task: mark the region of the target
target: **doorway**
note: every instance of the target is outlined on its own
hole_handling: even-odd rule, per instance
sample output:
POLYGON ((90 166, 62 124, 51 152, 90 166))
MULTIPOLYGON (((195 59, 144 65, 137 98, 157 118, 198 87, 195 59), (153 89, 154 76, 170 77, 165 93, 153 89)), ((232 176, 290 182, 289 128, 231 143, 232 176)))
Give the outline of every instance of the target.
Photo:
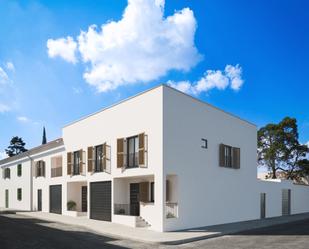
POLYGON ((85 212, 87 212, 87 186, 82 186, 81 193, 81 205, 82 203, 81 208, 82 210, 80 211, 85 212))
POLYGON ((137 216, 141 215, 140 214, 139 199, 140 186, 139 183, 131 183, 130 186, 130 215, 137 216))
POLYGON ((9 208, 9 191, 7 188, 5 191, 5 207, 8 208, 9 208))
POLYGON ((38 211, 42 211, 42 190, 40 189, 38 189, 38 195, 37 199, 38 197, 37 202, 38 200, 37 209, 38 211))

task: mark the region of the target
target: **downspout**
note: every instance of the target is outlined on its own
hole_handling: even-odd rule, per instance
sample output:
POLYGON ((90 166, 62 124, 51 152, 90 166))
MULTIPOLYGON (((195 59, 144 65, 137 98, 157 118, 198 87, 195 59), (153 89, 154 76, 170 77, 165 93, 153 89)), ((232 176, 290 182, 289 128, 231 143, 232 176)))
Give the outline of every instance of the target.
POLYGON ((26 156, 30 159, 30 211, 33 211, 33 173, 32 175, 33 171, 33 159, 29 154, 28 152, 26 156))

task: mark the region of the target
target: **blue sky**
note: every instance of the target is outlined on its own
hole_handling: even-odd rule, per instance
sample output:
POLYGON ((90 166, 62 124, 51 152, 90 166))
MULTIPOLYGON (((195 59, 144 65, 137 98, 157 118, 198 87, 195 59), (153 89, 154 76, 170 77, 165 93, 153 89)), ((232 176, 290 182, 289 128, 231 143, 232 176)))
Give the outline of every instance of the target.
POLYGON ((309 142, 309 104, 308 100, 309 42, 309 3, 305 0, 239 1, 217 0, 166 1, 158 0, 154 4, 149 0, 130 0, 131 8, 124 19, 123 14, 129 3, 123 0, 111 1, 28 1, 0 0, 0 152, 6 148, 11 137, 15 135, 23 137, 28 148, 41 144, 42 126, 46 126, 48 141, 61 136, 61 128, 66 124, 95 111, 137 93, 159 84, 167 82, 203 100, 261 126, 271 122, 277 122, 286 116, 297 117, 301 142, 309 142), (101 25, 106 28, 106 33, 101 32, 101 25), (95 23, 96 28, 88 29, 95 23))

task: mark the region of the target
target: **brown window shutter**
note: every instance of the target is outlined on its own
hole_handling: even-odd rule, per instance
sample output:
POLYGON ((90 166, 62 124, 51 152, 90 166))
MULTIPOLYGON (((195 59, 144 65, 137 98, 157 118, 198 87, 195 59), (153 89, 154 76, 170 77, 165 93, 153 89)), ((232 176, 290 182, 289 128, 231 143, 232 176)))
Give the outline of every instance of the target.
POLYGON ((67 155, 67 174, 70 175, 72 174, 72 152, 68 152, 67 155))
POLYGON ((82 174, 83 172, 83 161, 84 163, 83 158, 83 150, 82 149, 80 150, 79 151, 80 160, 79 165, 79 173, 82 174))
POLYGON ((166 202, 169 202, 170 200, 170 181, 168 180, 166 180, 166 202))
POLYGON ((45 177, 45 161, 42 161, 42 176, 45 177))
POLYGON ((234 148, 234 146, 232 150, 233 154, 233 168, 238 169, 240 168, 240 148, 234 148))
POLYGON ((225 165, 225 146, 224 144, 220 144, 219 147, 219 166, 224 167, 225 165))
POLYGON ((149 182, 141 182, 140 185, 140 193, 139 198, 140 196, 140 201, 144 202, 148 202, 149 200, 149 182))
POLYGON ((146 167, 146 161, 145 157, 146 149, 146 144, 145 133, 142 133, 138 135, 139 143, 139 149, 138 154, 139 152, 138 156, 139 155, 138 159, 139 163, 139 167, 146 167))
POLYGON ((93 168, 94 160, 94 147, 90 146, 90 148, 89 146, 87 150, 88 158, 88 169, 87 167, 88 172, 92 172, 94 167, 93 168))
POLYGON ((124 167, 124 138, 121 138, 117 139, 117 168, 121 168, 124 167))
POLYGON ((106 158, 107 152, 107 146, 105 142, 102 146, 103 154, 103 171, 107 170, 106 169, 106 163, 107 159, 106 161, 107 156, 106 158))

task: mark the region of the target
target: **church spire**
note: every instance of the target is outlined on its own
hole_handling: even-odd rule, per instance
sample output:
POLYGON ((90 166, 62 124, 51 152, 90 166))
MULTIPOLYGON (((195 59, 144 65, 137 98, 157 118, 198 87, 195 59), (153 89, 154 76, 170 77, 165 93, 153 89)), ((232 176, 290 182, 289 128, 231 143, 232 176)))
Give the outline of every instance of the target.
POLYGON ((45 125, 43 128, 43 133, 42 144, 46 144, 47 143, 46 134, 45 125))

